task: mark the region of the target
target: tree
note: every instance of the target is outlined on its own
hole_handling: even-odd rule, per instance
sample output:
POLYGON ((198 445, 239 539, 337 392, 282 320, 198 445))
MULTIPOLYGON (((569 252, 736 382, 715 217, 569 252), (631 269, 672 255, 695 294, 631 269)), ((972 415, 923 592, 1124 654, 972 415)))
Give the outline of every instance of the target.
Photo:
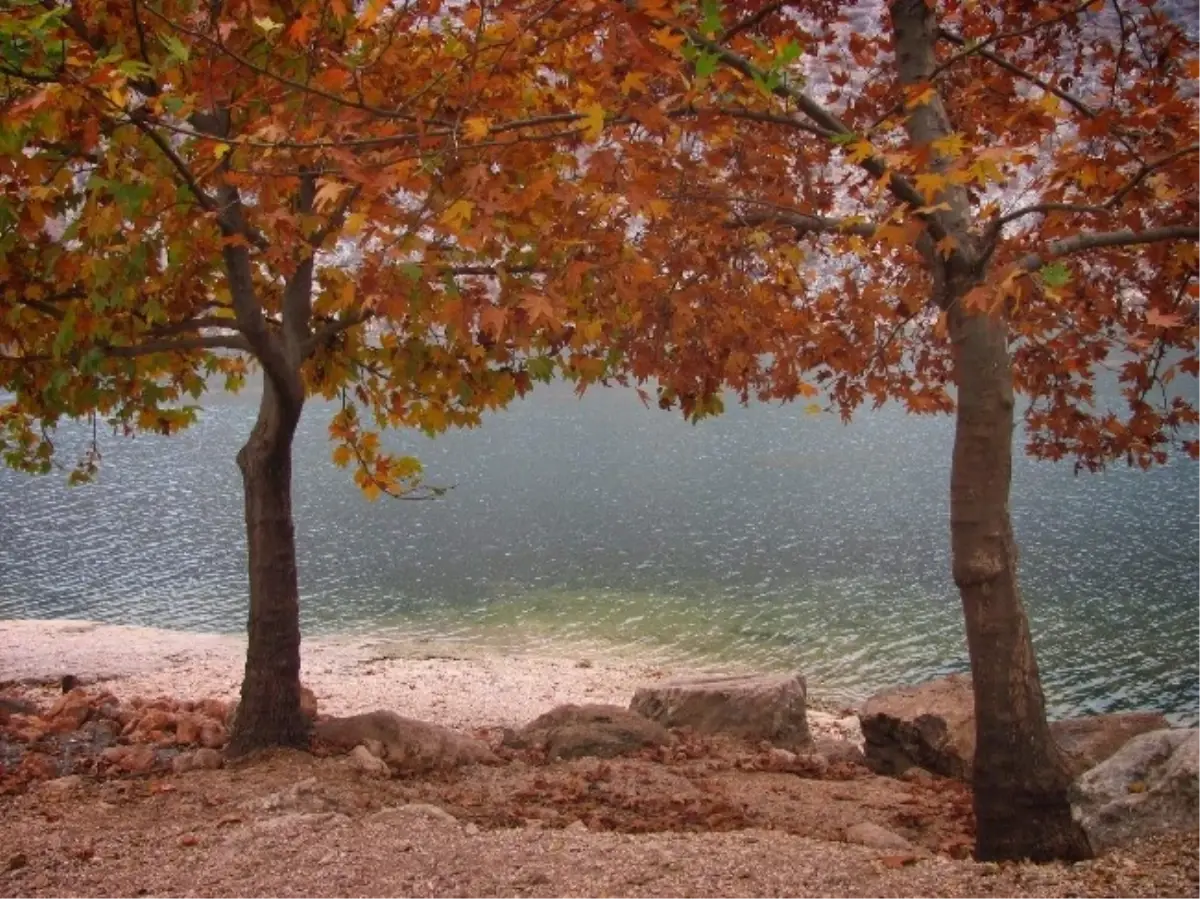
POLYGON ((1085 858, 1091 851, 1065 799, 1070 776, 1049 733, 1034 649, 1017 579, 1017 551, 1009 510, 1015 394, 1022 394, 1029 453, 1095 470, 1119 458, 1143 467, 1166 461, 1171 446, 1197 458, 1195 394, 1170 395, 1173 378, 1197 375, 1197 47, 1161 5, 1087 2, 972 4, 902 0, 846 6, 815 1, 677 4, 658 0, 630 0, 628 17, 606 37, 616 71, 599 99, 612 120, 637 120, 609 137, 615 173, 611 191, 661 208, 639 218, 636 243, 657 265, 639 287, 646 295, 639 318, 617 338, 630 379, 660 378, 659 401, 698 416, 712 411, 719 386, 764 399, 819 396, 846 418, 864 402, 900 401, 913 413, 953 412, 956 420, 950 493, 953 575, 963 603, 976 706, 975 804, 978 858, 1085 858), (649 109, 619 91, 620 71, 656 72, 649 109), (1113 369, 1122 385, 1122 402, 1105 405, 1094 390, 1097 373, 1113 369), (652 112, 687 107, 693 116, 671 123, 652 112))
MULTIPOLYGON (((196 420, 196 400, 209 388, 239 389, 251 365, 262 368, 263 386, 257 422, 237 457, 244 483, 249 575, 249 649, 230 752, 308 742, 299 704, 299 589, 291 501, 292 440, 308 396, 342 399, 330 428, 335 463, 352 467, 367 496, 429 497, 417 462, 382 450, 378 428, 468 426, 560 369, 575 375, 597 370, 585 353, 601 327, 568 309, 573 297, 586 295, 578 263, 587 198, 571 187, 582 167, 575 151, 603 125, 587 107, 587 93, 555 74, 584 69, 556 3, 465 4, 278 0, 15 1, 0 22, 0 281, 0 386, 12 395, 0 410, 0 450, 9 466, 40 473, 55 467, 54 428, 64 418, 102 419, 119 433, 175 432, 196 420)), ((99 446, 95 438, 70 477, 84 481, 97 471, 99 446)), ((620 235, 600 234, 588 249, 620 248, 620 235)), ((571 20, 588 35, 587 17, 571 20)))

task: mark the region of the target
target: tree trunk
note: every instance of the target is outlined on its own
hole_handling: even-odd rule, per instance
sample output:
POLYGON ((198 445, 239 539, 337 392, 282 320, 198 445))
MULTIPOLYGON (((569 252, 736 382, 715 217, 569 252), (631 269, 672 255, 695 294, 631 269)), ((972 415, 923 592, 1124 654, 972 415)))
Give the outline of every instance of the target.
POLYGON ((1072 817, 1066 791, 1071 779, 1048 726, 1033 644, 1017 581, 1017 554, 1009 508, 1014 418, 1013 381, 1004 314, 970 314, 956 301, 950 307, 958 395, 951 481, 951 531, 954 576, 964 608, 975 698, 976 744, 973 770, 977 860, 1076 860, 1092 856, 1086 835, 1072 817))
POLYGON ((271 746, 307 746, 309 726, 300 710, 300 643, 298 577, 291 500, 292 443, 304 401, 285 398, 266 375, 257 423, 237 458, 243 477, 247 536, 250 601, 248 628, 249 645, 241 695, 228 751, 232 756, 271 746))

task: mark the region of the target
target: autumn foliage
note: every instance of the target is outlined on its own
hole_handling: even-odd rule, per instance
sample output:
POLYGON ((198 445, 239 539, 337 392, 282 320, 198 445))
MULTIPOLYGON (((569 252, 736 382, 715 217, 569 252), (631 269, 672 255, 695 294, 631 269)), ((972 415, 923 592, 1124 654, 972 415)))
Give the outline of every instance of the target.
MULTIPOLYGON (((982 731, 996 756, 976 765, 984 854, 1079 855, 1048 832, 1070 828, 1016 577, 1016 551, 1008 509, 1015 393, 1030 453, 1095 469, 1120 458, 1142 467, 1165 461, 1173 445, 1197 457, 1197 45, 1164 5, 1087 2, 1032 3, 600 0, 495 0, 489 2, 302 0, 15 0, 0 26, 0 385, 0 453, 17 469, 48 471, 59 420, 90 417, 123 433, 173 432, 193 422, 204 390, 240 387, 253 365, 265 376, 259 419, 241 455, 249 544, 251 649, 234 747, 300 740, 298 590, 290 506, 291 440, 308 396, 334 398, 333 454, 368 495, 427 496, 417 460, 387 453, 379 429, 468 427, 542 380, 636 383, 646 399, 697 418, 720 411, 724 391, 849 415, 862 405, 896 401, 914 413, 953 412, 957 418, 951 498, 954 576, 962 592, 982 731), (1049 810, 1056 823, 1028 827, 1024 846, 987 842, 1023 814, 1049 810)), ((100 449, 95 441, 73 476, 94 474, 100 449)))

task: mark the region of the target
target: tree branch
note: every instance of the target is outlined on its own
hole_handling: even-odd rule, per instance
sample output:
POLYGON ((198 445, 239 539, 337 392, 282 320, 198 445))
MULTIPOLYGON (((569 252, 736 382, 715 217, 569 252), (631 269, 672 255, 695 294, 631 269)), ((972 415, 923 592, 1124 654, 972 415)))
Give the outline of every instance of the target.
POLYGON ((792 0, 776 0, 776 2, 769 3, 759 10, 742 21, 733 25, 720 36, 720 40, 727 41, 742 32, 754 28, 771 15, 789 5, 792 0))
POLYGON ((1127 195, 1150 174, 1185 156, 1200 152, 1200 144, 1192 144, 1141 165, 1135 174, 1105 202, 1097 204, 1041 203, 1020 208, 1002 216, 991 223, 985 235, 985 241, 990 243, 998 238, 1004 226, 1027 215, 1060 212, 1088 215, 1108 214, 1118 207, 1127 195))
MULTIPOLYGON (((285 284, 282 301, 282 320, 286 354, 293 367, 298 367, 305 357, 304 348, 311 335, 312 299, 314 268, 314 250, 312 245, 305 245, 300 250, 304 255, 285 284)), ((316 192, 316 176, 310 173, 301 176, 295 204, 298 215, 302 217, 312 214, 316 192)))
MULTIPOLYGON (((814 127, 808 130, 826 139, 853 136, 855 132, 833 113, 803 91, 789 84, 779 84, 772 89, 772 93, 795 104, 801 113, 811 121, 814 127)), ((768 74, 743 56, 706 37, 693 29, 683 27, 665 20, 651 19, 661 27, 665 27, 684 35, 695 45, 716 56, 723 64, 749 78, 765 81, 768 74)), ((887 188, 895 197, 916 210, 927 205, 922 195, 905 176, 893 170, 881 156, 872 154, 856 164, 877 180, 887 175, 887 188)), ((937 240, 946 236, 946 231, 938 220, 936 214, 917 213, 937 240)))
MULTIPOLYGON (((228 334, 224 335, 201 335, 179 340, 152 340, 137 344, 119 345, 100 343, 71 354, 70 359, 77 361, 89 350, 97 350, 106 357, 128 359, 157 354, 172 353, 182 353, 213 349, 223 349, 252 353, 249 343, 240 335, 228 334)), ((4 356, 2 361, 20 363, 43 362, 58 362, 62 359, 51 354, 35 354, 16 356, 4 356)))
POLYGON ((1042 253, 1029 253, 1016 264, 1019 268, 1029 272, 1039 269, 1050 260, 1101 248, 1131 246, 1151 243, 1181 240, 1195 241, 1200 230, 1197 225, 1180 225, 1146 229, 1141 231, 1123 230, 1108 232, 1088 232, 1051 242, 1042 253))

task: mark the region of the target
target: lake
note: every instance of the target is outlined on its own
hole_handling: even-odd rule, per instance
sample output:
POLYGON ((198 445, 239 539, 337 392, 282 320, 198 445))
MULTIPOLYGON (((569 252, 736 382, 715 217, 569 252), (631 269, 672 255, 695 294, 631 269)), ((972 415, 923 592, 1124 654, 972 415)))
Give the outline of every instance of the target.
MULTIPOLYGON (((914 418, 892 408, 861 414, 850 426, 788 406, 737 407, 695 427, 671 413, 644 408, 631 391, 601 388, 578 401, 565 385, 552 385, 486 419, 483 428, 436 439, 401 434, 392 441, 422 458, 430 483, 455 486, 438 502, 368 502, 329 459, 328 406, 308 406, 297 442, 295 505, 306 634, 394 631, 513 649, 581 645, 700 665, 733 664, 802 671, 815 695, 853 702, 882 687, 967 668, 961 612, 949 572, 947 503, 952 423, 948 418, 914 418)), ((0 470, 0 617, 76 617, 113 623, 225 632, 243 630, 246 606, 241 487, 234 457, 254 418, 255 398, 213 394, 196 428, 176 438, 105 439, 101 480, 84 488, 68 488, 62 475, 34 478, 0 470)), ((1182 457, 1148 473, 1120 467, 1096 476, 1022 458, 1016 463, 1013 505, 1023 584, 1052 715, 1161 708, 1179 723, 1195 723, 1198 703, 1198 467, 1182 457)), ((62 445, 82 441, 84 431, 65 427, 62 445)))

